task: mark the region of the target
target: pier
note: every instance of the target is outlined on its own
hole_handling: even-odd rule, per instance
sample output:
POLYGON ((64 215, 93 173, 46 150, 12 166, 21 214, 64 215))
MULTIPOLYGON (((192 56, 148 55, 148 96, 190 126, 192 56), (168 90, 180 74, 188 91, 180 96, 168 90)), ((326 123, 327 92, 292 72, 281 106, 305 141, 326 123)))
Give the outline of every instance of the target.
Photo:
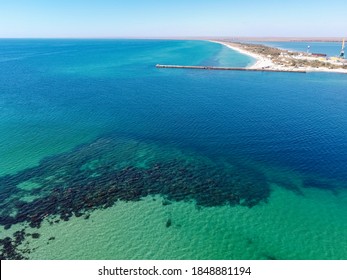
POLYGON ((243 71, 252 71, 271 72, 287 72, 302 73, 306 73, 306 71, 304 70, 282 70, 263 68, 252 68, 232 67, 225 67, 205 66, 193 66, 173 65, 164 65, 158 64, 157 63, 156 68, 165 68, 184 69, 191 69, 210 70, 224 70, 243 71))

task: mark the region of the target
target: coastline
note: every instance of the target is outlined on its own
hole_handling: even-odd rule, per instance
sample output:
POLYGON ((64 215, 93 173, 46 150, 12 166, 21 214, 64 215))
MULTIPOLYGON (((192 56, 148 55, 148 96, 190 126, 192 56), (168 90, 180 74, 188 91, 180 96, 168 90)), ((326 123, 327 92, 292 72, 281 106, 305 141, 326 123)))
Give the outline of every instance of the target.
POLYGON ((246 67, 246 68, 255 69, 267 68, 274 67, 274 63, 269 59, 262 56, 258 54, 250 52, 239 47, 232 43, 225 42, 219 41, 214 41, 210 40, 210 42, 211 42, 223 45, 231 49, 240 53, 251 57, 255 59, 257 61, 251 65, 246 67))
MULTIPOLYGON (((290 66, 286 66, 280 65, 276 63, 270 58, 258 53, 252 52, 241 47, 243 45, 239 43, 238 44, 230 42, 219 41, 215 40, 207 40, 210 42, 220 44, 224 46, 240 53, 251 57, 255 59, 255 63, 245 68, 250 69, 267 69, 277 71, 275 70, 282 71, 296 71, 300 70, 308 72, 323 72, 338 73, 347 74, 347 69, 339 68, 335 69, 331 69, 324 67, 314 67, 306 66, 302 67, 290 66)), ((300 62, 306 59, 314 61, 314 60, 318 60, 311 57, 294 57, 296 61, 300 62)))

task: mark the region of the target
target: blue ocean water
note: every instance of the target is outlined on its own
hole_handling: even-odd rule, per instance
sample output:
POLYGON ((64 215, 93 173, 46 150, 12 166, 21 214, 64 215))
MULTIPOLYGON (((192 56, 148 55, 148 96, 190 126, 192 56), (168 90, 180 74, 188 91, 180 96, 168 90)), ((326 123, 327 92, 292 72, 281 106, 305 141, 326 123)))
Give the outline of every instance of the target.
MULTIPOLYGON (((67 221, 74 212, 76 217, 87 211, 81 203, 80 193, 70 197, 73 189, 88 186, 87 195, 105 197, 91 186, 111 182, 107 188, 116 184, 110 168, 121 172, 120 178, 126 174, 133 198, 122 192, 115 194, 114 199, 135 201, 149 194, 167 196, 172 203, 195 200, 200 207, 210 207, 239 204, 253 207, 272 198, 270 184, 274 183, 298 193, 308 188, 336 192, 347 188, 347 80, 345 74, 311 73, 274 73, 164 69, 156 69, 155 64, 210 65, 242 67, 252 63, 251 59, 218 44, 202 41, 116 40, 0 40, 0 176, 2 210, 0 222, 7 230, 18 223, 27 222, 35 229, 48 214, 67 221), (68 203, 56 198, 60 188, 65 191, 61 196, 69 198, 68 203), (30 195, 19 203, 15 200, 29 191, 30 195), (145 186, 135 183, 141 177, 145 186), (101 173, 104 180, 94 181, 101 173), (192 186, 193 190, 183 191, 188 186, 192 186), (65 206, 67 213, 60 212, 65 206), (155 173, 161 167, 161 174, 155 173)), ((311 248, 307 247, 305 253, 290 255, 283 253, 281 258, 344 258, 340 253, 318 253, 314 256, 308 254, 311 248)), ((87 207, 111 206, 115 201, 94 200, 86 202, 87 207)), ((240 255, 235 258, 263 258, 256 255, 240 255)), ((35 258, 58 258, 47 253, 35 258)), ((320 216, 319 211, 312 206, 309 212, 320 216)), ((196 258, 209 258, 207 251, 205 256, 197 253, 196 258)), ((165 227, 172 227, 171 215, 165 227)), ((164 258, 154 254, 148 258, 164 258)), ((102 252, 95 258, 104 258, 102 252)), ((188 254, 180 258, 194 257, 188 254)), ((223 255, 212 255, 219 259, 223 255)))
MULTIPOLYGON (((171 64, 214 65, 226 63, 241 66, 249 64, 252 60, 234 53, 225 59, 226 48, 218 45, 195 41, 188 42, 180 41, 93 41, 83 40, 79 41, 69 40, 0 40, 1 79, 0 88, 1 94, 1 122, 2 136, 0 148, 2 156, 7 158, 0 163, 0 174, 5 174, 17 170, 27 162, 37 163, 46 153, 45 148, 51 149, 53 154, 57 151, 62 151, 99 134, 126 127, 138 132, 137 127, 146 132, 153 126, 152 118, 159 118, 166 108, 158 108, 158 112, 152 112, 153 106, 160 105, 165 99, 174 97, 170 93, 181 78, 186 79, 180 72, 173 73, 158 70, 154 67, 156 63, 171 64), (164 83, 169 82, 171 87, 162 89, 162 82, 157 81, 163 78, 164 83), (22 153, 28 154, 27 161, 22 158, 22 153), (20 153, 17 159, 12 155, 16 152, 20 153), (149 106, 143 106, 147 101, 149 106), (49 145, 42 145, 43 141, 49 145), (76 137, 77 143, 72 139, 76 137)), ((179 104, 169 105, 169 99, 162 105, 174 110, 179 104)), ((177 86, 184 84, 183 80, 177 86)))

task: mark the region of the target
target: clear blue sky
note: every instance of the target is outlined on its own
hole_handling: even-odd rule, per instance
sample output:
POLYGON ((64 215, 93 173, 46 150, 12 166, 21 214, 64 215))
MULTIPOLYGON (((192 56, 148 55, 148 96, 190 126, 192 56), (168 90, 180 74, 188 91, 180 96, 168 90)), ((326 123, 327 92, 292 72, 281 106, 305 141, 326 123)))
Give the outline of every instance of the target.
POLYGON ((288 1, 274 0, 208 0, 66 0, 0 0, 0 37, 138 37, 205 36, 295 36, 307 37, 317 36, 340 37, 347 36, 347 0, 316 1, 308 0, 292 0, 288 1))

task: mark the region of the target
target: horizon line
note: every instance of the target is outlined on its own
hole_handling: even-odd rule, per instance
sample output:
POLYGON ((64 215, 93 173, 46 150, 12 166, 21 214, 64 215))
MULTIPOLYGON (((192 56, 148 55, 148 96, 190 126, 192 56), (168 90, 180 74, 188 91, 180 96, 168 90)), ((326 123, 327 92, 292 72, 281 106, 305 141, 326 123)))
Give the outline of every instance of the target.
POLYGON ((71 40, 117 40, 115 39, 122 40, 130 39, 137 40, 187 40, 241 40, 264 41, 272 41, 276 40, 283 41, 340 41, 347 37, 347 36, 343 36, 339 37, 336 36, 332 37, 320 36, 322 37, 314 36, 252 36, 116 36, 94 37, 71 37, 73 36, 65 37, 61 36, 53 37, 41 37, 0 37, 0 40, 8 40, 12 39, 25 40, 31 39, 36 40, 42 40, 46 39, 48 40, 52 39, 71 40))

